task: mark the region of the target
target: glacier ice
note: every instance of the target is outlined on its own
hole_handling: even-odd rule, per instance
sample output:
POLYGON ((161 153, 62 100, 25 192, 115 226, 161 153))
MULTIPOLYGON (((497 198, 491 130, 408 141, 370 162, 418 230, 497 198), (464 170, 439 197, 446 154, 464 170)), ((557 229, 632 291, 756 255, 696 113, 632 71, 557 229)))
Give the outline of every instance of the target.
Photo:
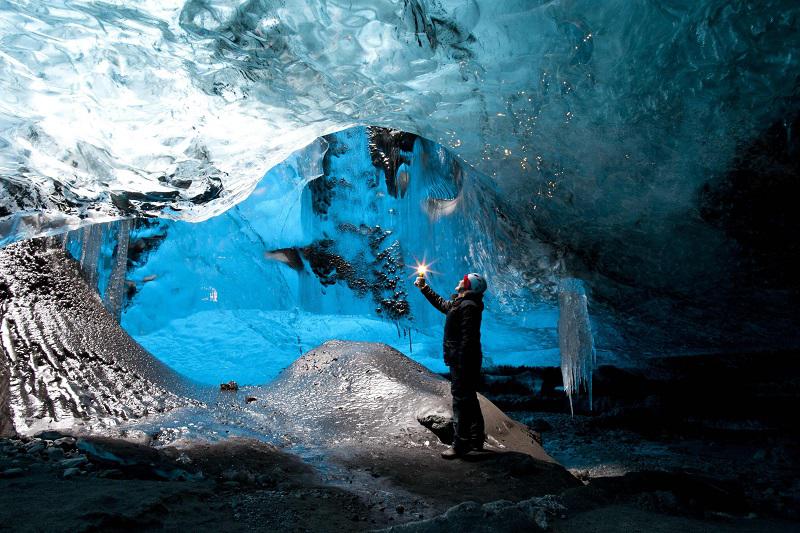
MULTIPOLYGON (((259 383, 273 377, 299 355, 330 338, 387 343, 435 371, 447 371, 441 359, 441 316, 430 308, 412 284, 415 262, 424 260, 432 265, 431 284, 446 295, 467 271, 482 270, 490 281, 484 340, 486 359, 497 364, 557 364, 556 307, 535 297, 517 281, 518 272, 509 256, 505 227, 486 212, 499 203, 490 185, 479 181, 442 147, 412 135, 396 146, 392 138, 401 134, 358 127, 324 137, 271 170, 246 200, 221 215, 197 224, 176 221, 160 223, 158 245, 127 275, 138 290, 123 313, 122 324, 135 339, 174 368, 199 381, 213 383, 234 379, 241 383, 259 383), (448 211, 431 211, 430 202, 449 201, 448 211), (305 185, 298 194, 294 192, 299 176, 305 176, 305 185), (394 161, 384 168, 385 155, 394 161), (378 153, 375 142, 386 150, 378 153), (377 142, 376 135, 389 136, 377 142)), ((135 229, 131 236, 133 247, 143 234, 135 229)))
POLYGON ((113 262, 106 287, 103 293, 103 298, 104 304, 111 314, 119 321, 124 303, 125 290, 127 270, 129 237, 132 224, 132 220, 123 220, 113 224, 115 236, 115 244, 112 256, 113 262))
MULTIPOLYGON (((359 125, 383 126, 417 134, 448 149, 465 167, 464 192, 490 190, 476 219, 515 270, 499 277, 552 302, 558 276, 578 276, 593 291, 593 311, 618 322, 610 329, 600 322, 595 330, 606 346, 619 328, 632 329, 613 343, 615 349, 651 353, 797 346, 797 282, 786 277, 800 257, 792 242, 795 226, 785 199, 794 197, 800 105, 797 76, 800 59, 799 5, 791 0, 733 3, 722 0, 647 2, 572 0, 373 0, 274 3, 254 0, 171 0, 167 1, 11 0, 0 3, 0 244, 140 215, 199 222, 225 211, 255 192, 265 174, 300 148, 318 145, 318 137, 359 125), (768 213, 776 203, 784 207, 775 216, 768 213)), ((309 168, 270 192, 275 203, 294 207, 315 171, 309 168)), ((444 190, 426 203, 430 217, 456 217, 459 198, 444 190)), ((409 175, 385 152, 400 191, 409 175)))
POLYGON ((779 117, 793 91, 800 39, 794 28, 799 8, 794 2, 777 0, 734 4, 721 0, 632 4, 623 0, 594 1, 377 0, 279 3, 237 0, 98 2, 86 0, 13 1, 0 5, 0 199, 3 242, 117 217, 150 214, 190 220, 207 219, 246 197, 267 170, 319 136, 359 124, 388 126, 419 134, 454 150, 465 162, 495 178, 527 208, 546 205, 551 197, 570 195, 597 216, 616 209, 620 199, 638 197, 643 206, 627 217, 651 210, 659 220, 681 209, 696 181, 728 163, 738 142, 752 137, 766 123, 779 117))
POLYGON ((83 274, 56 243, 44 239, 12 244, 0 250, 0 289, 2 293, 2 312, 0 316, 0 377, 4 387, 0 396, 0 433, 6 435, 18 433, 31 435, 47 429, 68 429, 82 433, 119 427, 129 421, 158 414, 183 406, 197 406, 198 388, 155 359, 124 333, 111 315, 103 309, 100 300, 80 278, 83 274))
POLYGON ((565 278, 560 282, 558 295, 559 307, 558 331, 561 359, 561 366, 564 388, 569 400, 570 410, 574 415, 573 398, 581 388, 587 389, 590 411, 592 407, 592 375, 596 360, 596 353, 589 314, 586 290, 582 281, 574 278, 565 278))
POLYGON ((119 322, 125 301, 128 266, 128 250, 133 221, 127 219, 99 224, 94 224, 47 239, 47 245, 52 248, 64 248, 78 263, 81 274, 88 286, 94 290, 101 299, 104 306, 113 317, 119 322))
POLYGON ((80 262, 81 270, 89 286, 93 287, 97 284, 98 268, 98 263, 100 255, 100 249, 103 233, 102 225, 96 224, 82 228, 80 262))

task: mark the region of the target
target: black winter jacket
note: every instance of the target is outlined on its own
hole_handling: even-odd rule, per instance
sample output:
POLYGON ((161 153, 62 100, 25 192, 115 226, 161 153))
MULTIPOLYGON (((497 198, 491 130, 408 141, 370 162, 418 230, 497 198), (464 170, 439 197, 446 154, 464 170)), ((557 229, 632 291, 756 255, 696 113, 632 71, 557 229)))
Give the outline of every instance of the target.
POLYGON ((455 296, 450 300, 445 300, 426 284, 421 290, 423 294, 434 307, 446 315, 443 344, 444 360, 447 366, 459 366, 477 363, 479 368, 482 357, 480 335, 481 320, 484 307, 482 294, 474 291, 466 291, 455 296))

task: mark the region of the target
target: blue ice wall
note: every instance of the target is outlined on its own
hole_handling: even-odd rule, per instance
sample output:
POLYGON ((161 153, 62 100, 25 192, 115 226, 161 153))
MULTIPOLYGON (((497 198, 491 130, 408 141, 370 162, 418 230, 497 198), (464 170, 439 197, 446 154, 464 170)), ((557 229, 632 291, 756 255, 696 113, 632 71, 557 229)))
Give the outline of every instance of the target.
POLYGON ((128 277, 138 290, 123 313, 122 326, 151 352, 190 377, 211 383, 233 379, 247 384, 267 381, 303 352, 331 338, 387 342, 436 371, 445 371, 440 352, 443 316, 431 308, 413 285, 415 263, 425 261, 431 265, 430 285, 447 297, 466 272, 479 271, 489 279, 484 327, 484 348, 488 364, 558 364, 557 313, 554 303, 537 299, 515 281, 516 272, 504 259, 504 229, 493 214, 499 202, 490 180, 464 167, 443 147, 416 137, 406 150, 394 151, 391 175, 374 162, 367 128, 357 127, 328 136, 297 152, 265 176, 248 199, 227 212, 201 223, 162 222, 163 240, 128 277), (301 264, 287 264, 286 254, 298 256, 301 264))
MULTIPOLYGON (((795 349, 800 346, 799 218, 795 215, 800 173, 800 4, 795 0, 663 0, 405 0, 277 2, 234 0, 99 2, 95 0, 6 0, 0 4, 0 246, 22 238, 50 235, 120 218, 153 217, 198 221, 221 214, 248 196, 272 167, 318 138, 360 124, 380 125, 418 134, 448 148, 491 180, 466 180, 461 190, 482 233, 492 234, 495 223, 505 227, 488 254, 470 250, 469 262, 491 255, 503 273, 493 279, 494 298, 515 316, 523 316, 528 306, 511 286, 534 292, 536 301, 553 299, 559 277, 584 279, 595 312, 625 334, 618 338, 600 323, 601 345, 633 354, 795 349)), ((362 283, 359 276, 322 287, 330 294, 362 283)), ((317 300, 311 290, 304 304, 321 312, 336 299, 317 300)), ((289 180, 291 195, 276 201, 297 207, 302 190, 289 180)), ((450 190, 438 195, 437 214, 452 209, 450 190)), ((392 305, 404 301, 390 293, 388 283, 377 292, 392 305)), ((286 239, 287 246, 309 246, 325 237, 314 240, 286 239)), ((333 235, 346 254, 350 235, 333 235)), ((269 235, 304 225, 279 223, 269 235)), ((351 304, 368 308, 369 298, 351 304)))

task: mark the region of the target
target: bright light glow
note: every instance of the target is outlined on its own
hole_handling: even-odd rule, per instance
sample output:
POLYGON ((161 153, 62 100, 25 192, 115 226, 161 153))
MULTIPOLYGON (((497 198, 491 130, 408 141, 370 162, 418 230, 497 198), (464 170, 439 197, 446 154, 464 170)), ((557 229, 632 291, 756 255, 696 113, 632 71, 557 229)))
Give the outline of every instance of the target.
POLYGON ((413 269, 413 273, 408 277, 426 277, 430 275, 438 275, 439 272, 432 270, 432 266, 436 261, 428 262, 426 258, 424 258, 421 260, 414 258, 414 266, 408 265, 408 268, 413 269))

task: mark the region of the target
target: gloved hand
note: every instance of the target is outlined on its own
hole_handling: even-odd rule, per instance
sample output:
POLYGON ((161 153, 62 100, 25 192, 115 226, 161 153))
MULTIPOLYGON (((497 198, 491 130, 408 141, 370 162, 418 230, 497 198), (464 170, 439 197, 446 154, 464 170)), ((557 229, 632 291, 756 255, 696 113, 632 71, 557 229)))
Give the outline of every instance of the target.
POLYGON ((426 281, 425 277, 419 276, 418 276, 414 283, 415 286, 421 289, 426 286, 426 281))

